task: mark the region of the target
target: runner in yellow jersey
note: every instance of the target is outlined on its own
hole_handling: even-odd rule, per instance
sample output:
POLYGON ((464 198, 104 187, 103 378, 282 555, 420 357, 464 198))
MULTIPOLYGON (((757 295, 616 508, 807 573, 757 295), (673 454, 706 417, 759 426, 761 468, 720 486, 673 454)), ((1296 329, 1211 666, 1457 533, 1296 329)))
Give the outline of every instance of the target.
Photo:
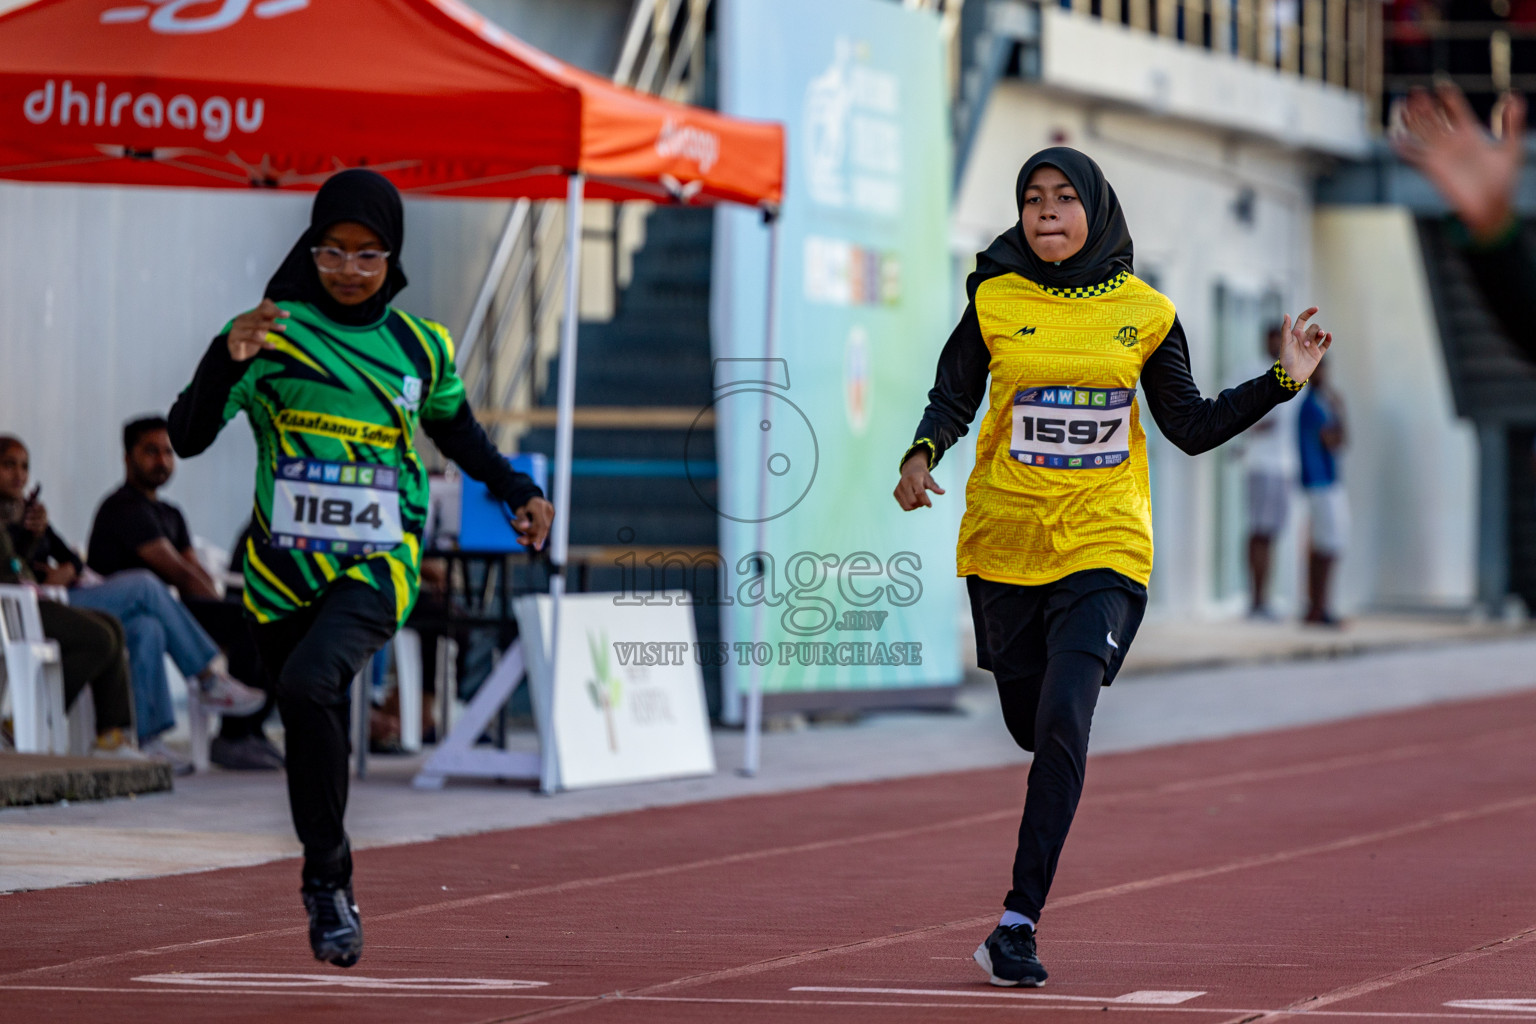
POLYGON ((936 381, 912 446, 904 453, 895 497, 904 511, 932 505, 927 493, 944 494, 929 471, 967 429, 985 397, 958 545, 958 571, 968 582, 980 667, 994 672, 1007 727, 1021 748, 1034 752, 1010 889, 999 924, 974 953, 994 985, 1041 985, 1048 977, 1036 954, 1035 930, 1082 791, 1090 723, 1100 688, 1111 683, 1142 619, 1153 554, 1149 480, 1136 388, 1142 385, 1149 409, 1165 436, 1190 456, 1214 448, 1242 432, 1301 389, 1331 343, 1331 335, 1308 323, 1315 307, 1285 322, 1282 355, 1268 373, 1206 400, 1190 376, 1186 341, 1172 301, 1133 275, 1131 236, 1116 196, 1097 164, 1075 149, 1056 147, 1035 154, 1019 173, 1016 189, 1020 220, 985 250, 967 284, 970 302, 940 356, 936 381))

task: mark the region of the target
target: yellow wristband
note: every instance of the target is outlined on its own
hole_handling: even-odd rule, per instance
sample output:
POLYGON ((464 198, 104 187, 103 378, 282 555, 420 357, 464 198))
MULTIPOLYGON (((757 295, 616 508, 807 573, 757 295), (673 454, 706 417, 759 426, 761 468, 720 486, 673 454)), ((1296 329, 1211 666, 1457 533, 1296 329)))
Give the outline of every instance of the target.
POLYGON ((919 448, 927 447, 927 468, 931 470, 935 464, 936 456, 936 447, 930 438, 923 437, 916 440, 906 451, 901 458, 899 466, 899 471, 919 448))
POLYGON ((1305 385, 1305 381, 1298 382, 1285 371, 1280 362, 1276 361, 1272 368, 1272 373, 1280 385, 1291 392, 1299 392, 1305 385))

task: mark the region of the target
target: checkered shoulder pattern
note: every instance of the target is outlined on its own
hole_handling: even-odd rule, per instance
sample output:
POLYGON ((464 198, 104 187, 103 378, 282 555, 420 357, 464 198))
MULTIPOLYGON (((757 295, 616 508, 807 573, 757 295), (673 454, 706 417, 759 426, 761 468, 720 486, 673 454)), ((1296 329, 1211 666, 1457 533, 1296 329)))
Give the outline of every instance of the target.
POLYGON ((1122 271, 1114 277, 1094 285, 1069 288, 1055 288, 1036 284, 1042 291, 1052 296, 1071 299, 1087 298, 1107 294, 1122 286, 1131 277, 1128 272, 1122 271))

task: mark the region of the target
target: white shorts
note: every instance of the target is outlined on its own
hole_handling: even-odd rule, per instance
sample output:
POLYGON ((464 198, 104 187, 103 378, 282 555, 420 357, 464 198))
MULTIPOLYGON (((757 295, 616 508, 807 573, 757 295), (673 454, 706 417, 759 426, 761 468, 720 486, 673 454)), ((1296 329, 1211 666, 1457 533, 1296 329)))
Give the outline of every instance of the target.
POLYGON ((1287 516, 1291 483, 1285 475, 1266 472, 1250 472, 1247 477, 1248 517, 1250 534, 1262 537, 1275 537, 1283 531, 1287 516))
POLYGON ((1309 535, 1312 550, 1319 554, 1334 556, 1341 554, 1346 546, 1350 527, 1348 505, 1343 487, 1336 483, 1306 489, 1310 523, 1309 535))

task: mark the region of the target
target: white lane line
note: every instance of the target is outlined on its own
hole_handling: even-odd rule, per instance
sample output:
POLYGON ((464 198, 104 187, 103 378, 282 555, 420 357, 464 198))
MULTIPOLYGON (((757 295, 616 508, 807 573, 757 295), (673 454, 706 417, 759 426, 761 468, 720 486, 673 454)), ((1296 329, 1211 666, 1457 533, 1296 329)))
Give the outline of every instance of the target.
POLYGON ((313 990, 319 988, 340 988, 376 991, 385 990, 451 994, 516 990, 547 987, 549 982, 508 979, 403 977, 389 978, 359 975, 239 972, 172 972, 133 977, 132 981, 156 984, 198 987, 220 986, 250 990, 254 989, 313 990))
MULTIPOLYGON (((602 996, 576 995, 545 995, 511 991, 493 993, 477 992, 407 991, 372 990, 267 988, 146 986, 128 987, 30 984, 0 984, 0 991, 63 993, 102 993, 147 996, 224 996, 241 997, 264 996, 288 996, 307 999, 318 997, 345 999, 394 999, 427 998, 431 999, 528 1000, 551 1002, 573 1002, 587 1000, 600 1000, 602 996)), ((1498 1019, 1516 1019, 1502 1016, 1498 1019)))
MULTIPOLYGON (((908 1001, 865 999, 810 999, 608 995, 601 1000, 605 1005, 623 1001, 725 1005, 828 1007, 874 1007, 903 1009, 926 1008, 953 1010, 968 1004, 952 1002, 908 1001)), ((1102 1003, 1093 1005, 1013 1003, 969 1004, 976 1012, 991 1011, 1019 1012, 1024 1011, 1112 1013, 1154 1013, 1209 1015, 1220 1014, 1260 1014, 1272 1011, 1255 1008, 1165 1006, 1128 1006, 1102 1003)), ((1482 1013, 1369 1011, 1323 1009, 1306 1015, 1331 1018, 1401 1021, 1458 1021, 1463 1020, 1536 1021, 1536 1014, 1521 1015, 1482 1013)), ((585 1006, 572 1006, 571 1011, 585 1010, 585 1006)))
POLYGON ((1274 1021, 1294 1016, 1313 1015, 1322 1007, 1371 994, 1416 980, 1470 962, 1526 945, 1536 940, 1536 924, 1516 933, 1461 952, 1446 955, 1361 982, 1297 1001, 1281 1010, 1271 1011, 1257 1017, 1241 1017, 1223 1024, 1254 1024, 1258 1021, 1274 1021))
POLYGON ((1443 1004, 1448 1007, 1479 1010, 1536 1012, 1536 998, 1516 998, 1514 999, 1487 999, 1459 1000, 1447 1002, 1443 1004))
POLYGON ((1170 991, 1142 990, 1115 997, 1102 997, 1071 995, 1033 991, 995 991, 983 989, 968 990, 814 986, 794 986, 789 991, 833 994, 878 995, 952 996, 958 997, 1047 1000, 1088 1002, 1104 1005, 1110 1004, 1131 1005, 1177 1005, 1207 994, 1203 991, 1170 991))
MULTIPOLYGON (((965 1003, 858 999, 836 1000, 822 999, 750 998, 663 996, 581 995, 538 995, 511 992, 495 994, 455 993, 450 998, 485 1000, 522 1000, 570 1003, 575 1010, 586 1004, 609 1004, 622 1001, 695 1004, 830 1007, 931 1008, 952 1010, 965 1003)), ((0 991, 171 996, 272 996, 293 995, 308 998, 318 996, 359 999, 444 998, 440 992, 294 990, 85 986, 22 984, 0 984, 0 991)), ((1034 1005, 1014 1003, 972 1005, 975 1010, 1043 1010, 1061 1012, 1128 1012, 1212 1015, 1217 1014, 1259 1014, 1275 1012, 1258 1008, 1106 1005, 1034 1005)), ((1536 1021, 1536 1013, 1416 1012, 1355 1011, 1322 1009, 1304 1014, 1311 1017, 1438 1021, 1482 1020, 1501 1021, 1536 1021)))

